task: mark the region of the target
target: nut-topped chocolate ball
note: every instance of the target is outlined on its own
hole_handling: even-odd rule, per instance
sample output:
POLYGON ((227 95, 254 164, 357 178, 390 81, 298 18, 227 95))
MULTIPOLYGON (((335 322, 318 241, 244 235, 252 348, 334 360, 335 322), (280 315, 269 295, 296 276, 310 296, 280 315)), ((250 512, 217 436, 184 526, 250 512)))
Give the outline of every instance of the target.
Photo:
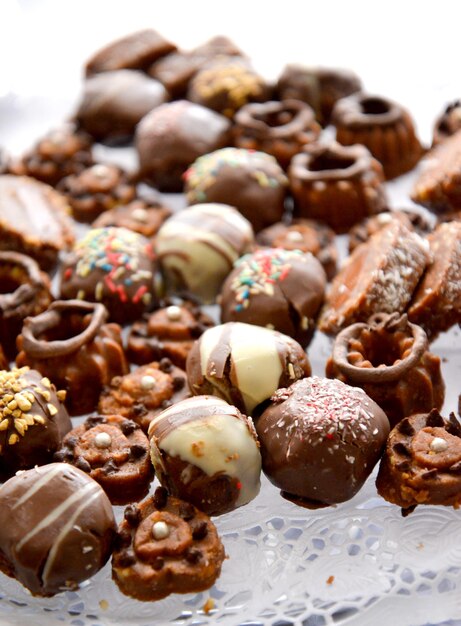
POLYGON ((151 457, 159 480, 172 494, 193 504, 208 515, 217 515, 228 512, 249 502, 258 494, 260 486, 261 458, 253 423, 235 407, 217 397, 209 396, 198 396, 181 401, 165 410, 152 420, 148 432, 151 443, 151 457))
POLYGON ((285 210, 284 206, 288 183, 288 179, 274 157, 263 152, 234 148, 225 148, 200 156, 184 173, 186 198, 190 204, 206 203, 224 203, 236 207, 252 224, 256 232, 280 220, 285 210))
POLYGON ((313 336, 316 318, 323 301, 326 284, 326 277, 322 265, 313 255, 303 253, 298 250, 289 251, 278 248, 267 248, 241 257, 235 264, 234 269, 224 283, 220 298, 222 322, 243 322, 271 328, 290 336, 297 340, 301 345, 306 346, 313 336))
POLYGON ((7 575, 14 578, 28 589, 35 596, 49 597, 65 591, 77 589, 80 583, 94 575, 105 565, 112 551, 116 530, 114 515, 110 502, 99 484, 76 467, 62 463, 53 463, 17 474, 0 487, 0 569, 7 575))
POLYGON ((165 222, 157 234, 155 247, 161 270, 166 283, 166 289, 171 293, 185 292, 194 296, 205 302, 212 302, 218 294, 224 280, 231 270, 238 257, 250 250, 254 242, 254 237, 251 225, 236 209, 227 205, 210 203, 197 205, 175 214, 165 222))
POLYGON ((215 395, 224 399, 238 408, 247 415, 252 415, 259 405, 270 397, 278 388, 287 386, 296 380, 310 375, 311 371, 310 364, 306 354, 300 345, 292 338, 279 332, 258 326, 237 322, 228 322, 205 331, 193 347, 187 358, 186 368, 190 390, 196 395, 215 395))
POLYGON ((50 380, 37 371, 22 366, 22 369, 14 368, 10 371, 0 371, 0 480, 13 475, 16 471, 30 468, 36 465, 42 465, 51 461, 54 453, 60 446, 64 435, 73 427, 64 404, 66 392, 57 390, 50 380))
POLYGON ((125 228, 109 227, 90 230, 75 246, 73 250, 64 261, 61 270, 61 297, 68 299, 75 298, 104 304, 108 310, 111 320, 123 324, 136 319, 152 308, 155 301, 154 284, 155 265, 152 244, 144 237, 125 228))
POLYGON ((389 422, 383 410, 361 390, 336 380, 311 377, 296 382, 286 389, 280 389, 272 396, 270 405, 257 420, 256 427, 261 447, 263 470, 271 482, 281 489, 282 496, 298 505, 314 508, 346 501, 358 492, 378 461, 389 433, 389 422))

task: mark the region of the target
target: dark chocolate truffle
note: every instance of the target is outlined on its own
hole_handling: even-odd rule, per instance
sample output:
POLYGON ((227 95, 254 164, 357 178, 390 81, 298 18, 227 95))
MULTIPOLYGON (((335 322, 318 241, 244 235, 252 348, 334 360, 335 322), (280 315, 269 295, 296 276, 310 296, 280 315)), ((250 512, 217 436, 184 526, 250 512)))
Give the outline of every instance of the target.
POLYGON ((261 152, 235 148, 222 148, 198 158, 185 173, 185 190, 187 199, 190 204, 195 204, 207 202, 228 204, 237 208, 252 224, 256 231, 268 226, 280 220, 285 210, 284 206, 288 183, 286 176, 274 157, 261 152))
POLYGON ((71 421, 64 405, 66 391, 57 391, 55 386, 39 372, 28 367, 14 368, 10 371, 0 371, 0 480, 13 475, 16 471, 30 468, 36 465, 42 465, 51 461, 54 453, 60 446, 64 436, 72 427, 71 421))
POLYGON ((139 160, 139 177, 163 191, 182 191, 183 185, 182 177, 187 168, 200 156, 227 145, 230 140, 230 122, 223 116, 205 107, 183 100, 160 105, 143 117, 136 128, 135 144, 139 160))
POLYGON ((190 390, 196 395, 208 394, 220 397, 239 408, 244 413, 250 415, 263 402, 269 399, 278 388, 287 386, 296 380, 310 375, 311 371, 310 364, 306 354, 300 345, 292 338, 279 332, 262 327, 236 322, 230 322, 209 329, 197 340, 187 358, 186 368, 190 390))
POLYGON ((182 401, 167 409, 152 420, 148 432, 151 443, 151 456, 158 478, 171 494, 189 502, 208 515, 219 515, 230 511, 249 502, 258 494, 260 487, 261 457, 252 421, 244 415, 235 407, 216 397, 210 396, 197 396, 182 401))
POLYGON ((48 597, 64 591, 77 589, 80 583, 92 576, 104 566, 110 556, 116 531, 115 519, 110 502, 100 486, 83 472, 69 464, 54 463, 22 472, 13 477, 0 487, 0 569, 7 575, 16 579, 34 595, 48 597))
POLYGON ((321 264, 312 254, 305 254, 298 250, 289 251, 278 248, 266 248, 241 257, 235 264, 234 269, 224 283, 220 298, 222 322, 243 322, 271 328, 290 336, 297 340, 302 346, 306 346, 312 338, 315 328, 315 320, 323 302, 326 283, 326 277, 321 264))
POLYGON ((377 404, 370 399, 362 389, 349 386, 339 381, 313 377, 294 382, 288 389, 279 389, 271 398, 271 404, 257 420, 256 427, 261 447, 263 470, 273 484, 280 488, 284 497, 302 506, 313 507, 343 502, 353 497, 361 487, 379 460, 390 429, 387 417, 377 404))
POLYGON ((90 230, 75 246, 72 252, 64 260, 61 270, 61 297, 68 299, 74 298, 105 304, 111 320, 123 324, 136 319, 153 307, 155 301, 154 282, 155 263, 151 242, 142 236, 125 228, 108 227, 90 230))

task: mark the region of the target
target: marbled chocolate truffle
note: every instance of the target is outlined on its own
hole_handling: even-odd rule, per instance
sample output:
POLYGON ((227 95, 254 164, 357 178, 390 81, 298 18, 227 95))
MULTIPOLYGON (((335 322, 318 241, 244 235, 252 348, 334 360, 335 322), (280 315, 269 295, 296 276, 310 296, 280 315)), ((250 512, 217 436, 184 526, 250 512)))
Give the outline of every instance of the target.
POLYGON ((171 494, 189 502, 208 515, 217 515, 228 512, 249 502, 258 494, 260 486, 261 458, 253 423, 235 407, 216 397, 210 396, 197 396, 182 401, 167 409, 154 418, 149 427, 149 436, 151 443, 151 456, 158 478, 171 494))
POLYGON ((154 256, 151 243, 144 237, 125 228, 108 227, 90 230, 75 246, 73 250, 64 261, 61 271, 61 297, 65 299, 75 298, 104 304, 108 310, 111 321, 123 324, 136 319, 152 308, 155 300, 153 276, 155 271, 154 256))
POLYGON ((256 232, 280 220, 284 212, 285 197, 287 192, 288 180, 274 157, 262 152, 236 148, 222 148, 198 158, 185 173, 184 177, 186 182, 185 189, 187 199, 190 204, 209 202, 225 203, 235 207, 250 221, 256 232))
POLYGON ((0 488, 0 569, 7 575, 16 579, 34 595, 48 597, 67 590, 75 590, 81 582, 89 578, 102 568, 110 556, 116 529, 113 511, 109 500, 100 486, 83 472, 69 464, 53 463, 23 472, 13 477, 0 488))
POLYGON ((164 223, 157 235, 155 248, 168 293, 183 292, 192 294, 205 302, 212 302, 219 292, 223 282, 232 269, 233 263, 243 254, 250 250, 254 242, 254 237, 251 225, 236 209, 227 205, 210 203, 197 205, 175 214, 164 223))
POLYGON ((194 345, 187 358, 186 369, 190 389, 195 395, 210 394, 223 398, 249 416, 260 404, 269 398, 278 388, 287 386, 296 380, 310 375, 311 371, 310 364, 306 354, 302 348, 294 339, 276 331, 261 327, 237 322, 230 322, 207 330, 194 345))
POLYGON ((42 465, 51 461, 54 453, 60 446, 64 435, 73 427, 64 404, 66 391, 57 391, 55 386, 39 372, 28 367, 14 368, 10 371, 0 371, 0 480, 12 475, 17 471, 31 468, 35 465, 42 465))
POLYGON ((298 250, 289 251, 278 248, 267 248, 241 257, 235 264, 234 269, 224 283, 220 298, 222 322, 243 322, 271 328, 290 336, 297 340, 301 345, 306 346, 313 336, 316 318, 323 301, 326 284, 326 275, 320 262, 311 254, 305 254, 298 250))
POLYGON ((205 107, 183 100, 170 103, 166 103, 157 107, 144 116, 137 126, 135 136, 135 144, 139 160, 139 177, 163 191, 178 192, 182 191, 183 185, 182 177, 186 169, 200 156, 227 145, 230 140, 230 122, 223 116, 205 107))
POLYGON ((344 502, 356 494, 378 462, 390 429, 386 414, 361 389, 349 386, 337 380, 310 377, 296 382, 287 389, 279 389, 271 398, 272 402, 256 422, 256 428, 260 442, 263 462, 263 470, 273 484, 280 488, 283 497, 301 506, 314 507, 344 502))

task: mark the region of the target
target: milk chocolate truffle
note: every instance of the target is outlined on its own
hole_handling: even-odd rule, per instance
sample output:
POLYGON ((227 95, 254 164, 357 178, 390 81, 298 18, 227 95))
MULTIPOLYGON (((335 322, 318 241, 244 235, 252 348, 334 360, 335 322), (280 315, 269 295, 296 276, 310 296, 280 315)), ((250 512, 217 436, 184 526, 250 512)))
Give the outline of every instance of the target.
POLYGON ((51 293, 51 283, 48 275, 41 271, 36 261, 25 255, 14 252, 0 252, 0 343, 10 359, 14 359, 17 353, 16 346, 16 337, 20 334, 24 319, 29 316, 35 316, 45 310, 53 300, 51 293))
POLYGON ((125 515, 119 527, 117 542, 112 561, 112 577, 122 593, 141 601, 153 601, 162 599, 172 593, 195 593, 204 591, 213 585, 220 573, 225 552, 214 525, 207 515, 198 510, 191 504, 170 496, 163 487, 158 487, 153 496, 148 498, 138 505, 131 505, 125 509, 125 515))
POLYGON ((125 505, 138 500, 147 495, 153 475, 153 469, 150 460, 148 439, 137 424, 119 415, 108 415, 104 416, 92 416, 69 432, 64 439, 61 448, 54 454, 54 460, 70 463, 83 471, 99 483, 114 505, 125 505))
POLYGON ((134 32, 112 42, 111 42, 93 54, 86 64, 85 69, 87 76, 97 73, 123 69, 145 69, 156 60, 174 51, 177 47, 165 38, 159 33, 153 29, 149 28, 134 32))
POLYGON ((313 377, 297 381, 286 389, 280 389, 272 396, 270 405, 257 420, 256 427, 261 447, 263 470, 271 482, 281 490, 281 495, 296 504, 312 508, 339 503, 350 499, 358 492, 379 460, 389 432, 389 422, 384 412, 359 388, 349 386, 339 381, 313 377))
POLYGON ((285 210, 284 205, 288 182, 286 176, 274 157, 261 152, 235 148, 224 148, 198 158, 185 173, 185 191, 188 202, 194 204, 207 202, 228 204, 237 208, 252 224, 256 232, 280 220, 285 210))
POLYGON ((60 446, 64 435, 73 427, 64 404, 65 391, 57 391, 55 386, 39 372, 25 367, 0 372, 0 479, 3 480, 19 470, 28 469, 36 465, 42 465, 51 461, 54 453, 60 446))
POLYGON ((429 352, 427 335, 421 327, 408 322, 407 316, 395 313, 390 315, 376 314, 365 323, 354 324, 341 331, 335 340, 331 357, 327 360, 326 375, 331 378, 337 378, 350 385, 361 387, 385 412, 392 427, 406 416, 429 411, 433 408, 441 409, 444 401, 445 387, 441 372, 441 361, 438 356, 429 352))
POLYGON ((157 107, 144 116, 137 126, 135 136, 135 145, 139 160, 139 178, 153 185, 163 191, 182 192, 183 184, 182 176, 186 170, 199 156, 228 145, 230 138, 230 122, 223 116, 205 107, 183 100, 170 103, 166 103, 157 107))
POLYGON ((302 348, 294 339, 276 331, 261 327, 237 322, 230 322, 209 329, 197 340, 187 358, 186 369, 190 389, 194 395, 215 395, 224 399, 249 416, 263 402, 269 399, 278 388, 287 386, 299 379, 311 374, 310 364, 306 354, 302 348))
POLYGON ((165 280, 166 288, 169 293, 189 293, 205 302, 212 302, 218 294, 224 280, 231 270, 234 262, 243 254, 250 250, 254 242, 254 237, 251 225, 237 210, 228 205, 209 203, 188 208, 175 214, 166 221, 157 234, 155 248, 162 274, 165 280))
POLYGON ((437 410, 433 409, 428 413, 415 414, 401 421, 391 432, 380 465, 376 483, 378 492, 384 499, 401 507, 403 516, 410 514, 419 504, 427 504, 451 506, 457 509, 461 506, 461 425, 452 412, 448 419, 443 418, 437 410))
POLYGON ((235 407, 216 397, 210 396, 197 396, 182 401, 167 409, 152 420, 148 430, 151 446, 151 457, 160 483, 173 495, 189 502, 208 515, 220 515, 248 503, 258 494, 260 487, 261 457, 253 423, 235 407))
POLYGON ((61 297, 65 299, 76 299, 102 303, 108 310, 111 321, 124 324, 139 318, 145 312, 153 308, 156 299, 154 285, 155 261, 151 242, 142 236, 125 228, 108 227, 90 230, 74 247, 73 251, 64 259, 61 271, 61 297))
POLYGON ((362 86, 360 78, 350 70, 341 68, 311 67, 295 64, 289 64, 283 70, 277 84, 277 91, 280 99, 295 99, 306 103, 314 109, 317 118, 322 126, 326 126, 330 120, 332 110, 337 100, 361 90, 362 86))
POLYGON ((337 271, 338 252, 336 247, 334 231, 321 221, 300 218, 292 220, 289 224, 282 222, 278 222, 259 232, 256 237, 257 243, 262 246, 292 250, 300 250, 304 252, 313 254, 321 263, 329 281, 333 278, 337 271))
POLYGON ((106 324, 107 311, 103 305, 73 300, 69 301, 54 301, 46 311, 35 317, 26 318, 20 335, 17 340, 19 354, 16 360, 18 366, 28 365, 37 369, 47 376, 58 386, 67 391, 66 405, 71 415, 80 415, 94 410, 103 386, 109 383, 114 376, 127 374, 128 367, 123 350, 120 327, 116 324, 106 324))
POLYGON ((297 100, 285 100, 281 102, 271 101, 263 103, 250 103, 245 105, 236 113, 234 121, 234 144, 239 148, 261 151, 274 156, 282 168, 286 169, 292 157, 301 150, 303 146, 310 143, 319 137, 321 129, 315 120, 313 111, 309 106, 297 100))
POLYGON ((35 596, 49 597, 64 591, 77 589, 80 583, 94 575, 104 566, 110 556, 116 532, 116 526, 111 504, 101 487, 83 472, 69 464, 53 463, 17 474, 0 487, 0 569, 7 575, 17 580, 35 596))
POLYGON ((146 433, 153 418, 166 408, 190 396, 185 373, 184 371, 174 366, 166 357, 159 362, 152 362, 137 368, 123 376, 116 376, 104 388, 100 396, 98 408, 99 412, 106 415, 117 414, 132 421, 146 433))
POLYGON ((437 119, 434 125, 433 132, 433 138, 432 147, 440 143, 460 130, 461 130, 461 100, 454 100, 447 105, 441 115, 437 119))
POLYGON ((74 231, 69 217, 70 208, 64 196, 56 191, 50 186, 28 177, 9 175, 1 175, 0 180, 0 250, 12 250, 26 254, 34 258, 39 264, 42 269, 51 270, 57 262, 59 253, 69 249, 74 242, 74 231))
POLYGON ((316 317, 323 302, 326 284, 326 277, 320 262, 311 254, 297 250, 289 251, 278 248, 267 248, 242 257, 234 264, 234 270, 230 273, 223 286, 220 298, 222 322, 244 322, 274 329, 292 337, 304 347, 308 345, 314 333, 316 317))
POLYGON ((96 140, 117 141, 128 139, 134 134, 135 127, 142 118, 153 109, 166 102, 169 98, 167 91, 160 82, 139 71, 127 70, 118 70, 95 75, 86 80, 83 87, 83 92, 75 116, 78 125, 96 140))

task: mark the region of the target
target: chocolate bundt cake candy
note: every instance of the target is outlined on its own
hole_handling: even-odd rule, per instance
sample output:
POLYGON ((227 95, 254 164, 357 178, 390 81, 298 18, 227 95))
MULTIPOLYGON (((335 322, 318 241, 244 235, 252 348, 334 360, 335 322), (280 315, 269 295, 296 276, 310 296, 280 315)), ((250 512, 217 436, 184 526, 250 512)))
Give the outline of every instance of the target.
POLYGON ((0 343, 0 370, 8 370, 9 368, 9 360, 6 356, 3 348, 0 343))
POLYGON ((170 217, 172 212, 169 208, 160 203, 139 199, 135 199, 125 205, 120 205, 102 213, 92 224, 92 228, 104 228, 112 226, 119 228, 126 228, 150 239, 154 237, 166 219, 170 217))
POLYGON ((355 145, 347 147, 332 142, 328 144, 313 143, 305 147, 303 151, 293 157, 288 172, 290 186, 294 200, 294 214, 301 217, 321 220, 338 233, 343 233, 365 217, 384 211, 387 207, 387 202, 382 167, 364 146, 355 145))
POLYGON ((371 235, 388 225, 391 221, 396 220, 402 221, 407 228, 414 230, 420 235, 425 236, 433 230, 434 222, 430 219, 430 215, 422 209, 413 208, 394 209, 366 218, 351 228, 348 234, 348 245, 349 253, 352 253, 358 245, 367 241, 371 235))
POLYGON ((392 179, 413 169, 422 156, 424 151, 416 134, 413 119, 408 111, 402 106, 392 100, 362 92, 338 100, 332 112, 332 122, 336 128, 336 140, 343 145, 364 144, 382 165, 386 179, 392 179))
POLYGON ((211 109, 229 118, 233 118, 236 112, 249 102, 264 102, 268 100, 270 94, 270 90, 264 79, 253 69, 247 59, 234 56, 230 57, 219 56, 202 67, 190 81, 187 93, 187 100, 211 109))
POLYGON ((235 115, 233 131, 235 147, 262 151, 275 157, 283 169, 287 168, 293 156, 301 150, 303 146, 314 141, 320 136, 321 128, 315 120, 314 113, 310 107, 298 100, 285 100, 281 102, 271 101, 260 103, 250 103, 243 106, 235 115))
POLYGON ((338 274, 334 277, 318 322, 318 329, 328 334, 337 334, 340 330, 357 322, 366 322, 374 313, 404 313, 407 307, 430 258, 428 242, 413 231, 409 230, 402 222, 395 220, 371 236, 368 241, 358 246, 346 260, 338 274))
POLYGON ((165 38, 159 33, 153 29, 147 28, 130 34, 111 42, 98 51, 96 51, 86 63, 85 70, 86 75, 90 76, 97 73, 125 69, 146 69, 154 62, 164 56, 176 50, 176 46, 165 38))
POLYGON ((136 189, 128 180, 126 172, 121 168, 115 165, 98 163, 76 174, 65 177, 58 183, 58 190, 65 195, 71 207, 74 219, 80 222, 91 223, 103 212, 109 210, 118 205, 123 205, 133 200, 136 194, 136 189))
POLYGON ((173 593, 195 593, 204 591, 213 585, 220 574, 225 552, 214 525, 206 514, 201 512, 192 505, 169 495, 163 487, 159 487, 153 495, 137 505, 128 506, 118 530, 117 545, 112 557, 112 577, 121 592, 126 595, 142 601, 152 601, 159 600, 173 593))
POLYGON ((54 461, 70 463, 84 472, 101 485, 113 505, 124 505, 139 500, 147 495, 154 473, 149 454, 149 441, 138 425, 119 415, 97 416, 88 417, 85 422, 74 428, 65 436, 61 447, 54 455, 54 461))
POLYGON ((461 169, 461 131, 447 138, 433 149, 422 162, 421 172, 415 183, 410 197, 413 201, 424 206, 442 217, 447 214, 456 213, 461 210, 461 182, 459 173, 461 169))
POLYGON ((10 371, 0 371, 0 480, 4 480, 19 471, 52 462, 53 454, 60 448, 64 435, 73 427, 64 403, 66 392, 57 390, 50 380, 37 371, 22 366, 22 369, 14 368, 10 371))
POLYGON ((441 372, 441 361, 439 357, 429 352, 427 336, 422 328, 408 322, 406 315, 392 314, 376 314, 365 323, 354 324, 341 331, 334 341, 332 355, 328 360, 326 366, 326 375, 330 378, 336 378, 350 385, 361 387, 385 412, 392 427, 406 416, 429 411, 433 408, 441 409, 444 401, 445 387, 441 372))
POLYGON ((168 407, 190 396, 185 372, 179 368, 175 367, 166 357, 159 362, 152 362, 137 368, 123 376, 116 376, 103 389, 99 400, 98 411, 105 415, 117 414, 134 422, 146 433, 153 418, 168 407))
POLYGON ((17 252, 0 252, 0 343, 10 360, 14 359, 17 353, 16 346, 16 337, 20 334, 24 319, 29 316, 36 316, 47 308, 53 300, 51 292, 51 283, 48 275, 41 271, 37 262, 32 258, 17 252))
POLYGON ((167 292, 171 294, 190 294, 206 303, 213 302, 220 290, 223 282, 232 269, 233 263, 243 254, 249 251, 254 243, 254 234, 250 223, 234 208, 225 204, 208 203, 190 207, 173 215, 163 225, 156 236, 155 249, 167 292))
POLYGON ((172 363, 181 369, 185 369, 187 356, 190 351, 195 340, 200 337, 206 329, 215 325, 214 321, 208 315, 203 312, 199 306, 189 301, 184 301, 180 305, 172 304, 151 313, 146 320, 135 322, 130 329, 127 340, 126 354, 130 362, 142 365, 154 361, 159 361, 164 358, 170 359, 172 363))
POLYGON ((446 139, 461 130, 461 100, 454 100, 448 104, 442 114, 437 119, 434 125, 433 134, 432 147, 433 147, 441 143, 446 139))
POLYGON ((34 258, 44 270, 51 270, 56 264, 60 252, 69 249, 74 242, 74 233, 72 224, 69 217, 70 208, 64 196, 48 185, 29 177, 10 175, 0 175, 0 250, 4 251, 8 250, 20 252, 34 258))
POLYGON ((237 260, 232 271, 224 283, 219 300, 221 307, 221 322, 241 322, 263 326, 276 330, 292 337, 304 347, 308 345, 314 333, 317 316, 324 299, 326 284, 326 276, 320 263, 311 253, 304 253, 298 250, 289 251, 278 248, 266 248, 246 255, 237 260))
POLYGON ((154 307, 156 300, 154 280, 156 266, 152 243, 144 237, 125 228, 108 227, 89 230, 84 237, 77 242, 72 251, 64 260, 61 269, 61 280, 60 293, 62 298, 83 300, 102 303, 108 309, 110 320, 122 324, 126 324, 139 318, 154 307))
POLYGON ((173 495, 189 502, 208 515, 220 515, 248 503, 260 492, 261 456, 253 423, 235 407, 216 397, 210 396, 196 396, 180 402, 162 412, 152 420, 149 429, 152 461, 159 481, 173 495))
POLYGON ((260 231, 256 236, 256 240, 259 245, 275 248, 282 248, 288 250, 300 250, 305 253, 309 252, 315 256, 323 266, 328 280, 332 279, 337 271, 338 253, 335 242, 335 232, 325 224, 319 221, 303 219, 293 219, 289 224, 279 222, 260 231))
POLYGON ((355 73, 348 69, 320 67, 309 67, 297 64, 288 64, 283 70, 278 80, 277 87, 277 92, 280 99, 295 99, 306 103, 312 107, 318 120, 322 126, 326 126, 330 121, 331 113, 336 101, 361 90, 362 86, 361 80, 355 73))
POLYGON ((77 174, 93 164, 92 149, 92 138, 82 130, 77 130, 73 124, 68 124, 52 130, 42 138, 16 162, 11 164, 10 173, 28 176, 55 187, 61 179, 69 175, 77 174))
POLYGON ((416 414, 404 419, 394 427, 389 436, 384 454, 381 461, 376 482, 378 492, 385 500, 402 507, 402 515, 407 515, 413 511, 417 505, 426 504, 452 506, 458 509, 461 505, 461 425, 452 412, 448 419, 443 418, 437 410, 433 409, 428 413, 416 414))
POLYGON ((224 399, 249 416, 279 388, 288 386, 298 379, 311 375, 311 368, 306 353, 294 339, 276 331, 261 327, 238 322, 228 322, 205 331, 201 337, 197 340, 187 358, 186 369, 190 389, 194 395, 215 395, 224 399))
POLYGON ((274 485, 280 489, 283 497, 298 505, 313 508, 339 503, 350 499, 358 492, 379 460, 389 432, 389 422, 383 410, 359 388, 347 385, 337 380, 312 377, 299 380, 286 389, 280 389, 273 394, 270 404, 255 423, 261 449, 263 471, 274 485))
POLYGON ((235 148, 224 148, 200 157, 189 167, 184 176, 187 201, 191 204, 206 203, 221 203, 228 204, 238 209, 251 223, 256 232, 280 220, 285 210, 285 198, 287 194, 288 180, 275 158, 262 152, 235 148))
POLYGON ((139 162, 139 179, 146 181, 162 191, 181 192, 183 188, 183 176, 188 167, 199 157, 229 144, 231 127, 229 121, 223 116, 203 106, 183 100, 162 104, 145 115, 137 126, 135 134, 135 145, 139 162))
POLYGON ((442 223, 428 237, 432 262, 427 268, 413 296, 408 308, 408 316, 410 321, 422 326, 431 340, 435 339, 439 333, 447 330, 455 324, 461 322, 461 220, 447 223, 442 223))
POLYGON ((49 597, 62 592, 76 590, 80 584, 98 572, 109 559, 116 534, 116 525, 111 504, 101 487, 83 472, 68 464, 53 463, 18 473, 0 487, 0 570, 22 584, 35 596, 49 597))
POLYGON ((66 406, 71 415, 80 415, 95 410, 103 386, 111 381, 114 376, 127 374, 129 368, 124 355, 121 336, 121 328, 116 324, 106 324, 107 311, 102 304, 94 304, 77 300, 53 302, 46 311, 35 317, 26 318, 17 342, 19 353, 16 360, 18 366, 28 365, 40 371, 44 376, 48 376, 56 386, 67 391, 66 406))
POLYGON ((139 71, 123 69, 115 71, 105 72, 89 77, 83 85, 83 92, 75 114, 77 124, 96 140, 113 142, 129 140, 134 133, 136 125, 150 111, 168 100, 169 96, 164 86, 158 81, 139 71))

